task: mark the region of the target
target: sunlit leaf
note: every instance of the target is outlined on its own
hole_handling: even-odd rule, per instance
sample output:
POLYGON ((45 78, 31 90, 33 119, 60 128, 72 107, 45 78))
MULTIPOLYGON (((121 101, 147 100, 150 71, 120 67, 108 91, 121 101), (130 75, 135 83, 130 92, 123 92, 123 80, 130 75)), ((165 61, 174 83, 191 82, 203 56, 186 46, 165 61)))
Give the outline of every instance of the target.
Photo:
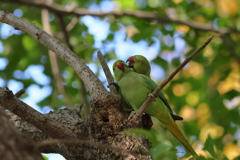
POLYGON ((203 150, 207 150, 214 158, 217 158, 218 157, 215 151, 214 150, 214 141, 209 134, 208 137, 205 142, 203 150))

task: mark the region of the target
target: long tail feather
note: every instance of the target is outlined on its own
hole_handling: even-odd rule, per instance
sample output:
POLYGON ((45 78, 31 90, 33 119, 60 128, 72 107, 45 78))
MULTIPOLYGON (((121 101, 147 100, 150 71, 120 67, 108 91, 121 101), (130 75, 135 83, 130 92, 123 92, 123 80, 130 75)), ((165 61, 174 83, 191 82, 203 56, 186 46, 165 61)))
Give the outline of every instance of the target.
POLYGON ((169 116, 170 118, 170 123, 172 124, 168 124, 160 120, 161 123, 176 137, 186 148, 192 155, 196 160, 200 160, 199 156, 198 156, 194 150, 188 142, 183 134, 175 122, 172 118, 173 117, 169 116))

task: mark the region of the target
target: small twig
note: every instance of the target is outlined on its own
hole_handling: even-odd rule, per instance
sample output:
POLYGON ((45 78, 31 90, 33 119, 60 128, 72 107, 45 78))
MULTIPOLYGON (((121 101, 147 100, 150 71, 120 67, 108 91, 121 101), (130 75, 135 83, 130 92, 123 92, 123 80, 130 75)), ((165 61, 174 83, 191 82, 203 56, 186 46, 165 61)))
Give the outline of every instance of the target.
MULTIPOLYGON (((63 81, 60 75, 60 73, 58 61, 57 56, 53 51, 49 50, 49 54, 51 67, 53 75, 55 79, 56 87, 58 91, 58 92, 62 94, 64 98, 64 102, 65 102, 68 108, 74 108, 74 107, 69 97, 66 93, 64 86, 62 85, 62 81, 63 81)), ((48 10, 44 9, 42 11, 42 21, 44 30, 51 35, 53 35, 50 25, 49 17, 49 13, 48 10)), ((47 4, 51 4, 52 2, 52 0, 50 0, 46 1, 47 4)), ((61 23, 61 18, 60 21, 61 23)))
POLYGON ((109 144, 103 144, 92 142, 88 140, 71 139, 48 139, 50 140, 45 140, 38 143, 37 147, 42 147, 50 145, 59 143, 63 143, 69 145, 78 145, 76 144, 81 145, 79 144, 83 145, 84 144, 95 148, 104 149, 112 149, 120 151, 124 154, 126 153, 131 154, 137 155, 136 154, 136 152, 117 147, 114 147, 109 144))
POLYGON ((214 36, 212 36, 214 35, 210 36, 206 42, 199 48, 195 51, 180 64, 177 68, 169 77, 164 80, 162 84, 155 89, 152 93, 153 96, 149 96, 147 99, 142 105, 136 114, 136 116, 141 116, 144 112, 148 105, 156 98, 153 97, 157 97, 158 93, 166 86, 181 69, 191 60, 202 50, 210 43, 214 36))
POLYGON ((65 15, 65 16, 70 15, 82 16, 86 15, 99 16, 103 16, 112 15, 118 17, 123 16, 127 16, 141 19, 146 20, 156 20, 161 23, 172 23, 176 24, 189 26, 189 27, 197 30, 209 32, 210 31, 217 33, 225 33, 229 34, 230 33, 234 33, 239 34, 240 32, 237 30, 233 28, 228 27, 230 28, 225 27, 225 28, 214 29, 213 24, 200 24, 193 21, 188 20, 188 21, 169 18, 164 15, 160 15, 156 13, 151 12, 139 11, 131 12, 133 11, 121 11, 103 12, 99 10, 94 10, 94 11, 87 9, 83 8, 79 8, 69 9, 64 6, 59 5, 55 3, 49 4, 39 1, 19 0, 0 0, 2 1, 12 3, 18 3, 22 5, 25 5, 38 8, 44 8, 54 13, 59 13, 65 15))
POLYGON ((16 93, 15 96, 18 98, 23 94, 26 92, 24 91, 26 90, 22 89, 16 93))
MULTIPOLYGON (((107 79, 108 83, 109 84, 113 84, 114 82, 114 80, 108 67, 107 63, 106 63, 102 54, 100 50, 99 50, 97 55, 99 60, 101 64, 107 79)), ((110 85, 109 88, 110 88, 110 92, 116 94, 117 94, 117 91, 115 86, 114 85, 110 85)))
POLYGON ((60 27, 64 35, 65 43, 66 41, 68 48, 69 46, 69 49, 73 51, 73 47, 70 42, 69 39, 69 35, 66 29, 66 24, 65 24, 63 15, 59 14, 57 14, 59 21, 60 27))
MULTIPOLYGON (((71 44, 69 38, 68 30, 67 29, 66 25, 64 21, 64 18, 62 14, 57 14, 57 15, 59 19, 60 27, 63 33, 65 41, 66 42, 68 47, 69 47, 69 49, 73 51, 74 49, 74 48, 71 44)), ((90 105, 88 100, 87 99, 87 91, 85 85, 81 79, 79 79, 81 86, 80 91, 82 98, 82 103, 86 104, 87 108, 86 111, 86 115, 89 115, 90 111, 90 105)), ((74 9, 74 5, 72 5, 69 9, 69 10, 73 10, 74 9)))
POLYGON ((80 20, 76 17, 74 17, 73 19, 72 17, 72 21, 66 26, 66 31, 69 31, 67 32, 71 31, 78 22, 80 20))

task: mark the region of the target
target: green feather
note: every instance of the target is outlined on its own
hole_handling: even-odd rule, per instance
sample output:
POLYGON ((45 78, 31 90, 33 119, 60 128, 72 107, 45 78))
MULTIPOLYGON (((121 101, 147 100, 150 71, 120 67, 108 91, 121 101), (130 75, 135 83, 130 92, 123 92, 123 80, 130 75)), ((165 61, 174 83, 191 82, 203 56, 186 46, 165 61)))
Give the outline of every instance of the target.
MULTIPOLYGON (((123 61, 119 60, 118 60, 114 63, 113 68, 114 72, 118 81, 118 84, 121 89, 121 92, 123 97, 128 104, 131 105, 134 110, 137 111, 148 97, 148 94, 153 92, 153 91, 157 86, 157 84, 149 78, 149 77, 142 74, 139 74, 130 69, 123 61)), ((179 141, 183 144, 196 159, 200 159, 196 153, 186 139, 181 131, 176 124, 174 120, 170 114, 165 104, 160 97, 157 97, 154 102, 153 100, 150 104, 146 109, 145 112, 146 113, 157 118, 179 141)))
MULTIPOLYGON (((151 67, 149 62, 144 56, 140 55, 135 55, 133 56, 128 58, 127 61, 128 62, 129 60, 129 67, 133 68, 133 70, 137 73, 145 75, 150 78, 151 78, 150 75, 151 67)), ((183 118, 178 116, 174 115, 172 110, 166 98, 162 92, 159 92, 158 96, 163 102, 166 105, 169 112, 175 121, 176 120, 183 120, 183 118)), ((147 80, 143 82, 146 83, 149 87, 150 89, 155 90, 153 89, 157 87, 155 83, 153 84, 149 84, 149 83, 147 80)))

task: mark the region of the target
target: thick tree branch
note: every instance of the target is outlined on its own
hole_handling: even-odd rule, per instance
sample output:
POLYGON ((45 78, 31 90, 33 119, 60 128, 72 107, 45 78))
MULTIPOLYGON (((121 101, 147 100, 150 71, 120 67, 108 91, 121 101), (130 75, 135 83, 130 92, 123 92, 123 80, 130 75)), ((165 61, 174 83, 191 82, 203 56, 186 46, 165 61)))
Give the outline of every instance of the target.
POLYGON ((70 145, 86 145, 90 147, 93 147, 99 149, 105 149, 107 148, 116 150, 122 153, 122 154, 129 153, 127 154, 132 154, 136 156, 137 156, 136 152, 130 150, 124 149, 118 147, 114 147, 108 144, 104 144, 88 141, 90 140, 84 140, 74 139, 68 140, 64 139, 66 140, 56 139, 48 139, 50 140, 45 140, 39 143, 38 146, 39 148, 44 147, 50 145, 55 145, 61 143, 67 144, 70 145))
POLYGON ((202 46, 195 51, 181 63, 173 73, 163 81, 161 85, 156 88, 151 94, 153 95, 151 96, 149 96, 137 112, 135 116, 140 117, 141 117, 141 116, 144 112, 147 107, 155 98, 156 97, 157 97, 159 92, 166 86, 181 69, 191 60, 202 50, 210 43, 214 36, 211 36, 202 46))
POLYGON ((2 88, 0 88, 0 106, 4 107, 4 108, 9 110, 20 117, 24 120, 32 124, 36 127, 44 132, 54 138, 60 138, 65 139, 70 138, 74 138, 75 136, 69 128, 50 119, 45 116, 32 108, 20 100, 16 98, 16 96, 9 89, 5 90, 2 88))
POLYGON ((19 132, 9 120, 9 118, 6 114, 4 110, 0 106, 0 138, 0 155, 1 159, 10 160, 17 160, 15 159, 22 160, 43 160, 39 150, 37 150, 33 141, 27 137, 22 136, 19 132))
MULTIPOLYGON (((78 113, 75 109, 69 109, 65 108, 67 109, 63 109, 45 114, 43 115, 50 119, 55 121, 59 124, 68 125, 75 129, 72 132, 77 135, 79 139, 83 139, 84 140, 89 137, 85 135, 87 131, 86 124, 80 117, 78 113)), ((47 140, 52 139, 52 137, 43 132, 31 124, 25 121, 18 116, 14 114, 11 112, 6 112, 9 117, 10 117, 10 121, 14 123, 18 130, 25 136, 30 138, 36 142, 39 142, 47 140)), ((67 159, 71 159, 72 155, 72 153, 69 149, 69 147, 65 144, 61 143, 56 145, 56 144, 42 146, 38 149, 43 153, 59 153, 65 157, 67 159)))
MULTIPOLYGON (((97 54, 97 56, 101 64, 107 79, 108 83, 109 84, 115 83, 114 82, 114 80, 108 67, 107 63, 106 63, 102 54, 100 50, 99 50, 97 54)), ((110 87, 110 92, 116 94, 117 94, 117 91, 115 86, 113 85, 108 86, 110 87)))
POLYGON ((100 99, 105 96, 109 94, 100 81, 89 68, 85 64, 82 60, 62 43, 58 40, 52 37, 44 31, 43 31, 39 28, 33 24, 29 22, 17 17, 12 14, 7 12, 8 11, 0 11, 0 22, 6 23, 12 26, 16 29, 21 30, 27 33, 37 40, 45 46, 50 50, 51 50, 55 53, 65 62, 74 69, 78 76, 82 79, 89 91, 92 99, 100 99))
POLYGON ((108 15, 121 16, 129 16, 142 19, 149 20, 157 20, 162 23, 174 23, 188 26, 194 29, 204 31, 210 31, 218 33, 222 33, 226 34, 231 32, 240 33, 240 31, 238 31, 232 28, 223 28, 215 29, 212 24, 200 24, 190 21, 188 21, 173 19, 154 13, 150 12, 139 11, 135 12, 129 11, 124 11, 104 12, 97 10, 95 11, 87 9, 79 8, 73 8, 69 9, 57 4, 52 4, 50 5, 43 2, 30 1, 24 0, 3 0, 6 2, 17 3, 21 5, 23 5, 22 4, 39 8, 43 8, 47 9, 52 12, 55 13, 67 15, 73 14, 79 16, 89 15, 96 16, 104 16, 108 15))
MULTIPOLYGON (((62 154, 65 158, 70 160, 81 159, 117 159, 113 157, 121 157, 119 159, 133 159, 136 157, 135 159, 151 159, 151 157, 145 155, 149 148, 148 142, 144 139, 138 139, 133 136, 127 136, 118 132, 114 132, 114 135, 109 135, 100 141, 91 137, 91 133, 96 132, 94 133, 101 137, 103 133, 95 130, 89 124, 89 123, 83 120, 75 109, 69 109, 67 108, 45 114, 44 116, 55 121, 60 124, 64 125, 68 125, 73 128, 72 132, 77 135, 77 139, 59 139, 60 143, 55 143, 55 140, 52 140, 50 136, 46 135, 45 133, 31 125, 12 113, 8 112, 11 118, 11 120, 15 125, 25 136, 29 137, 35 141, 42 143, 41 141, 44 141, 40 148, 41 152, 48 153, 58 153, 62 154), (133 152, 137 154, 128 154, 133 152), (137 152, 141 149, 141 153, 137 152), (108 155, 108 158, 105 156, 108 155)), ((99 119, 93 122, 96 127, 98 123, 102 123, 101 129, 105 132, 110 129, 117 124, 111 121, 114 121, 118 122, 122 120, 117 111, 121 108, 113 104, 114 109, 113 113, 108 112, 112 118, 108 123, 103 123, 99 119), (112 119, 116 117, 116 121, 112 119)), ((108 106, 104 110, 105 112, 110 107, 108 106)), ((113 109, 109 109, 111 111, 113 109)))

